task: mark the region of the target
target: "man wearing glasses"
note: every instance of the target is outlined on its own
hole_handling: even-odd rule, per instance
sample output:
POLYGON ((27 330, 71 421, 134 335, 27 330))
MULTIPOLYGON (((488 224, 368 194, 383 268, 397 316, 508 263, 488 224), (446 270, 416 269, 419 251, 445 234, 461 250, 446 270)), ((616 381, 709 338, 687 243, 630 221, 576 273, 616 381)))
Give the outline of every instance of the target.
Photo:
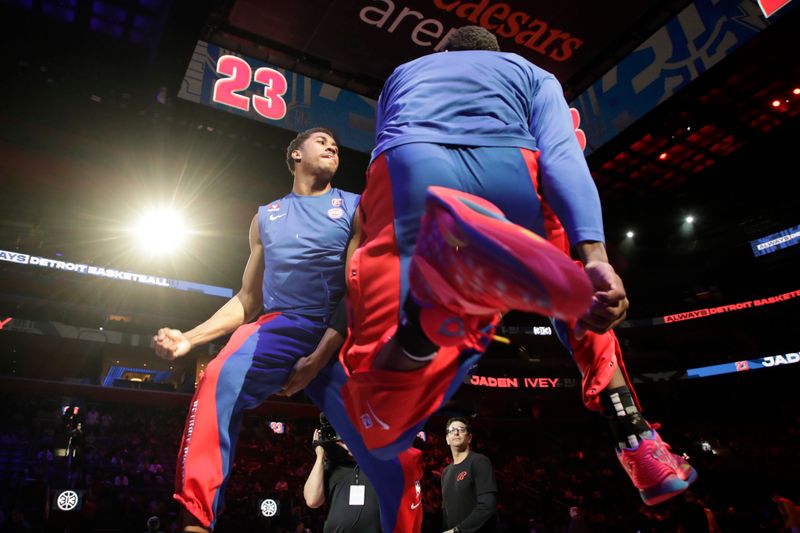
POLYGON ((444 533, 493 533, 500 530, 497 514, 497 488, 493 468, 489 458, 470 449, 472 437, 468 420, 458 417, 449 419, 446 426, 446 442, 450 446, 453 462, 442 471, 441 485, 443 516, 443 527, 448 529, 444 533))

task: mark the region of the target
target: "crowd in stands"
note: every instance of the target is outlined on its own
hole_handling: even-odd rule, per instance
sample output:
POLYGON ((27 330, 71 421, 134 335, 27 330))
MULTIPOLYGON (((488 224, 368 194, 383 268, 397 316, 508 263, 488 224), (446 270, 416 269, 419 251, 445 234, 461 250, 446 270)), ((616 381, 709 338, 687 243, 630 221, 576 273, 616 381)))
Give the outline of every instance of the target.
MULTIPOLYGON (((690 493, 652 509, 642 504, 617 462, 598 416, 575 420, 511 420, 486 426, 475 420, 474 449, 489 456, 494 463, 499 490, 499 514, 506 532, 709 532, 709 514, 721 532, 782 531, 780 512, 771 497, 776 493, 797 502, 800 492, 800 461, 796 461, 800 431, 800 419, 789 417, 790 424, 778 426, 769 418, 749 422, 747 431, 713 418, 669 436, 676 449, 687 451, 701 476, 690 493)), ((73 435, 71 461, 66 459, 69 436, 64 414, 65 400, 52 394, 16 395, 1 393, 6 422, 0 430, 0 533, 22 531, 70 531, 143 532, 150 517, 159 517, 161 532, 178 531, 177 505, 171 498, 178 445, 187 409, 95 402, 81 406, 82 435, 73 435), (67 514, 53 509, 52 500, 58 489, 72 488, 83 495, 81 510, 67 514)), ((322 532, 325 509, 313 510, 305 506, 301 491, 314 459, 310 443, 316 420, 286 420, 286 434, 274 434, 263 415, 248 414, 240 435, 237 459, 227 492, 226 508, 215 531, 322 532), (265 497, 280 500, 280 515, 270 519, 259 515, 259 502, 265 497)), ((424 442, 418 440, 426 464, 423 491, 426 532, 441 532, 439 474, 451 456, 443 439, 443 422, 433 419, 424 442)))

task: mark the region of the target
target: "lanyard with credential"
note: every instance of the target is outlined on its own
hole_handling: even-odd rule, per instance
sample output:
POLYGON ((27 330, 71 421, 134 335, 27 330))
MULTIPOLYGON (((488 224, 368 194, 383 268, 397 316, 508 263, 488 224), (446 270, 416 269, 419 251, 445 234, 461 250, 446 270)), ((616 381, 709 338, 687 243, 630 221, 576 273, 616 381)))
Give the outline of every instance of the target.
POLYGON ((350 486, 349 499, 349 505, 363 506, 365 502, 365 485, 359 485, 359 467, 360 466, 356 465, 354 470, 355 476, 355 480, 354 484, 350 486))

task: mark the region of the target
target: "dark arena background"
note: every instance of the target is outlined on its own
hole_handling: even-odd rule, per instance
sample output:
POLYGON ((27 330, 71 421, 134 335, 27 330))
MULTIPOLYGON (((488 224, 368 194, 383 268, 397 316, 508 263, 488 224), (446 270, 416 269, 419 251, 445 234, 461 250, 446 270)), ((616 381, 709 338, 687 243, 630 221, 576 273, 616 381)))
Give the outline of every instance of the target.
MULTIPOLYGON (((247 227, 258 207, 291 191, 284 150, 296 133, 312 126, 330 126, 340 139, 341 163, 334 184, 360 193, 374 140, 376 99, 386 78, 399 63, 439 50, 450 29, 477 23, 496 33, 502 50, 519 54, 558 76, 587 140, 585 153, 602 200, 609 257, 625 283, 631 303, 627 319, 616 329, 648 420, 663 423, 663 436, 697 468, 700 477, 686 494, 652 508, 644 505, 617 462, 604 419, 582 408, 579 375, 545 318, 511 312, 497 332, 511 343, 493 343, 454 398, 428 422, 424 440, 423 531, 442 532, 439 475, 451 456, 443 438, 446 417, 466 414, 474 426, 474 448, 492 458, 496 470, 500 519, 507 532, 575 532, 568 509, 579 506, 590 532, 784 531, 775 494, 800 503, 800 208, 798 158, 800 95, 798 0, 622 0, 615 2, 492 0, 1 0, 0 5, 0 372, 0 531, 142 532, 150 516, 159 516, 162 531, 178 531, 179 512, 172 493, 180 436, 198 376, 226 342, 221 338, 171 363, 155 357, 150 338, 160 326, 186 330, 204 320, 238 290, 248 250, 247 227), (265 83, 250 79, 259 68, 287 87, 280 106, 262 106, 265 83), (240 74, 218 73, 218 60, 233 55, 240 74)), ((215 531, 321 532, 326 511, 306 508, 301 489, 314 460, 311 439, 319 413, 302 392, 290 398, 274 397, 246 415, 226 504, 215 531), (280 503, 279 516, 263 517, 260 503, 270 498, 280 503)))

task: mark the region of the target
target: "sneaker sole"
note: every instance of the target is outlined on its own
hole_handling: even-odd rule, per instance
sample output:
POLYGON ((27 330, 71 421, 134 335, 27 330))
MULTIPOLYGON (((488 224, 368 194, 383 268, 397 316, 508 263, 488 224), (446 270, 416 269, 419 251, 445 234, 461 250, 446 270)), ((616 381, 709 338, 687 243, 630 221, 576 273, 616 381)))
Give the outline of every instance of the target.
MULTIPOLYGON (((565 319, 573 319, 583 315, 591 303, 593 289, 587 276, 572 260, 569 256, 539 236, 507 220, 499 209, 489 202, 469 194, 440 187, 430 187, 426 201, 426 208, 438 226, 444 241, 453 248, 469 247, 474 258, 491 258, 491 265, 485 265, 508 286, 505 294, 493 294, 493 300, 500 301, 505 300, 506 307, 497 310, 514 309, 545 314, 565 319), (515 296, 527 293, 531 298, 515 296)), ((433 268, 425 262, 425 271, 433 268)))
POLYGON ((685 479, 679 474, 677 474, 679 478, 686 482, 689 486, 690 485, 696 481, 698 476, 697 471, 690 465, 686 465, 689 466, 688 473, 689 471, 688 475, 685 479))
POLYGON ((656 505, 674 497, 688 489, 690 483, 682 480, 676 475, 671 476, 673 477, 668 478, 656 487, 645 490, 640 490, 640 495, 644 503, 650 506, 656 505))

